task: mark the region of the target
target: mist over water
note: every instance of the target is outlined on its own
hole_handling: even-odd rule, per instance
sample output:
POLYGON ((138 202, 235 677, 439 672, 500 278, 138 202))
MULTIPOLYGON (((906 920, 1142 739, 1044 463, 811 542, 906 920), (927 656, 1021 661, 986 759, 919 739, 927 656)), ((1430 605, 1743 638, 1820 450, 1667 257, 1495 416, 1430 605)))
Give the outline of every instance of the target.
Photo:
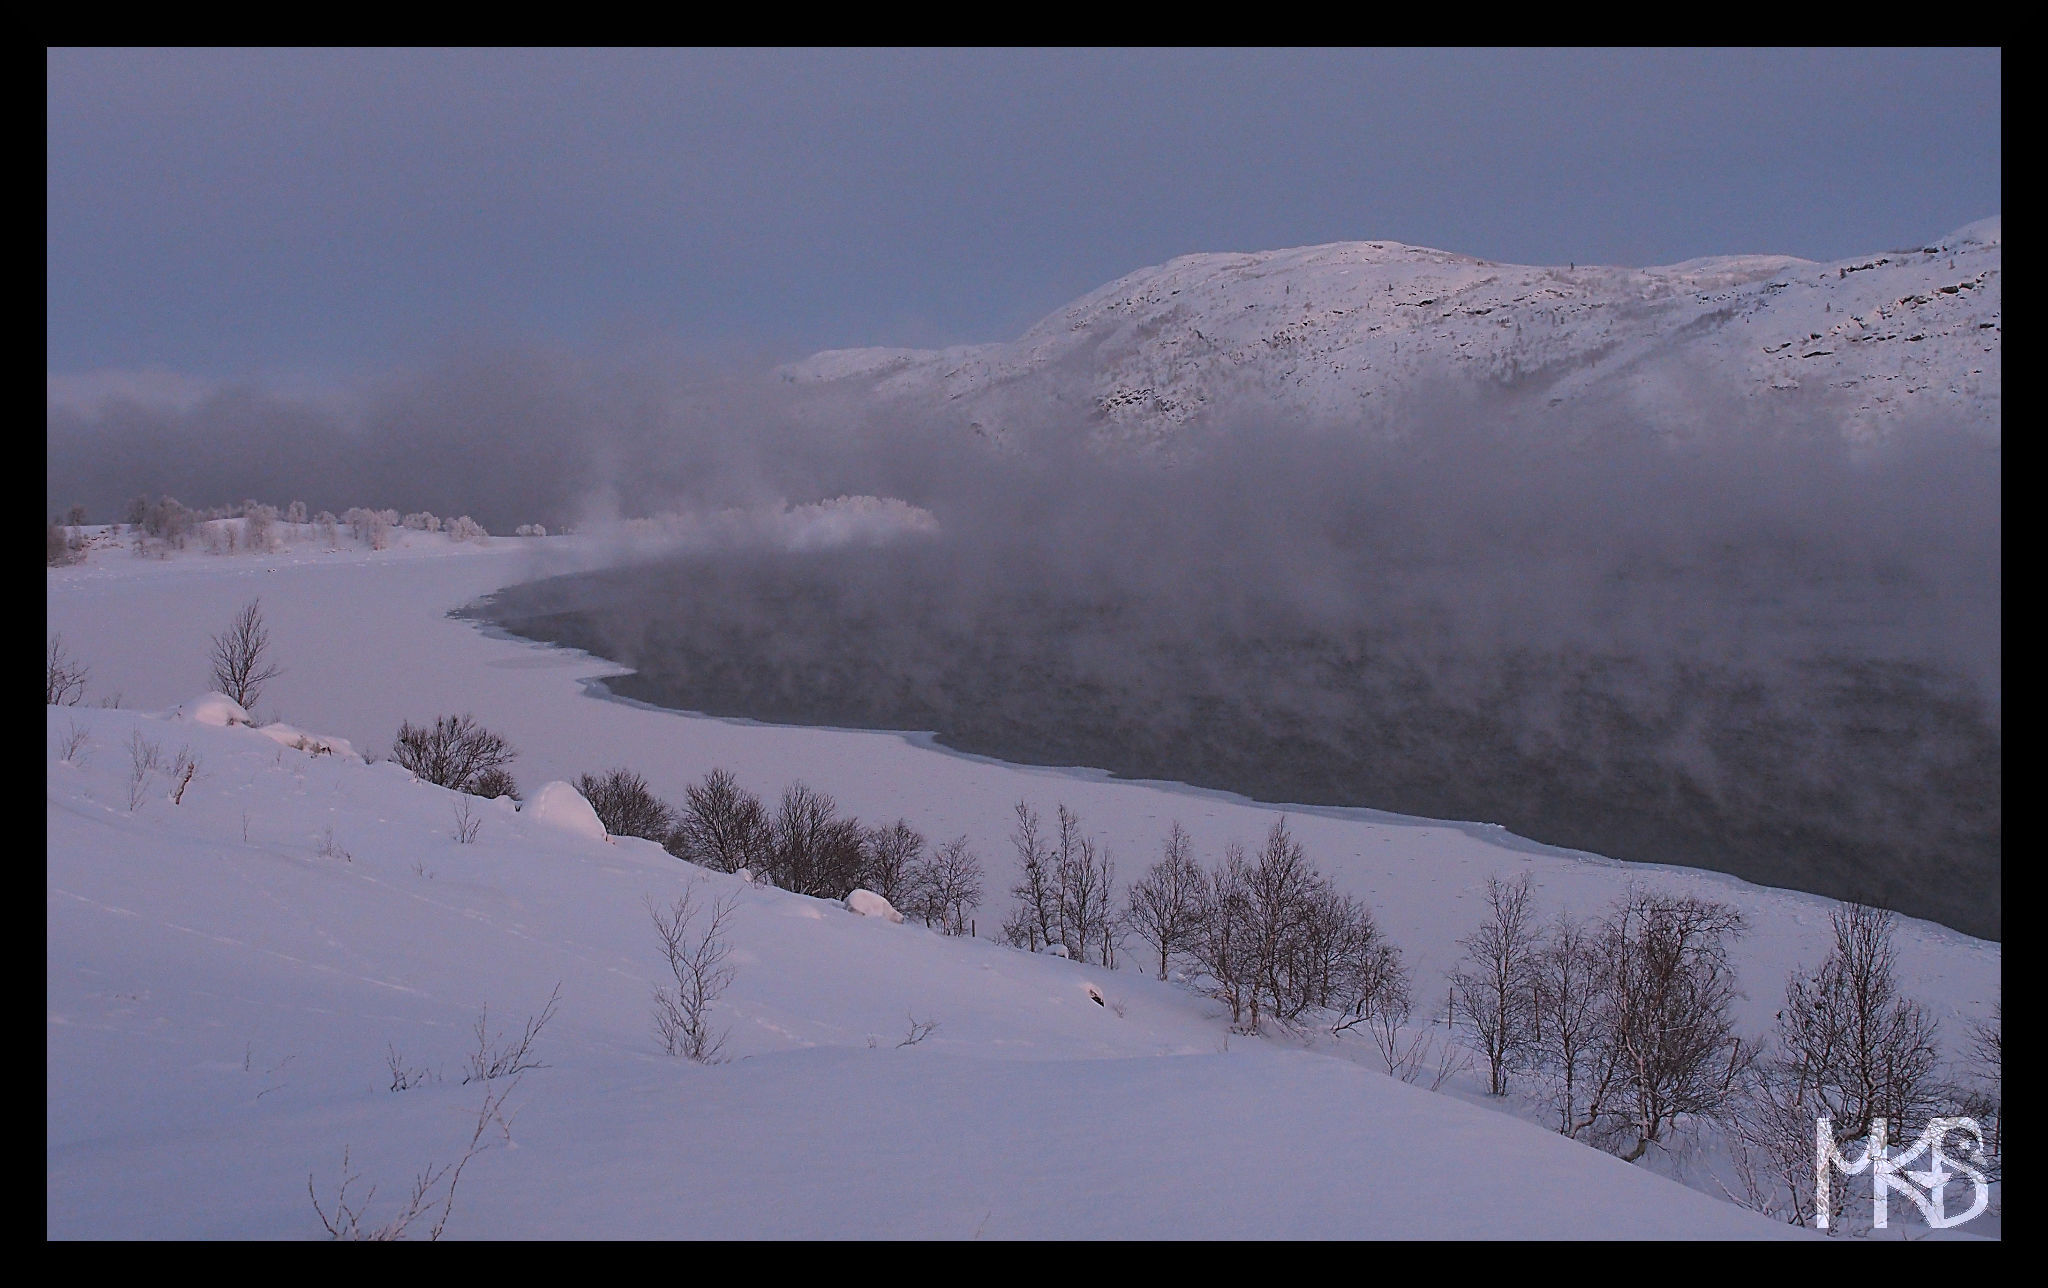
MULTIPOLYGON (((2001 934, 2000 456, 1995 442, 1929 425, 1854 447, 1822 417, 1731 406, 1717 435, 1674 441, 1623 409, 1554 411, 1455 390, 1351 433, 1317 432, 1220 415, 1167 455, 1101 451, 1077 427, 1048 422, 996 453, 955 431, 840 413, 838 471, 809 476, 813 496, 844 486, 904 498, 937 516, 937 534, 795 552, 770 542, 702 547, 504 592, 484 611, 517 633, 576 645, 636 668, 614 691, 682 709, 776 721, 936 731, 946 746, 1016 761, 1081 765, 1232 790, 1269 802, 1353 805, 1502 824, 1526 836, 1617 857, 1712 868, 1760 882, 1885 903, 1988 938, 2001 934)), ((804 480, 762 465, 792 496, 804 480)))
POLYGON ((622 533, 615 567, 508 590, 480 610, 517 633, 574 644, 637 669, 615 691, 677 708, 784 722, 928 730, 962 751, 1216 786, 1277 803, 1343 804, 1499 823, 1527 836, 1625 859, 1685 864, 1836 896, 1862 897, 1995 939, 2001 928, 2001 460, 1996 429, 1896 420, 1881 442, 1850 443, 1824 401, 1795 390, 1728 398, 1679 379, 1685 406, 1664 417, 1627 396, 1550 406, 1533 388, 1452 386, 1421 392, 1354 425, 1302 427, 1257 406, 1214 408, 1162 450, 1104 445, 1102 420, 1059 399, 1054 372, 995 444, 937 411, 647 352, 605 359, 519 352, 459 353, 320 402, 225 387, 179 405, 51 405, 48 494, 53 513, 80 500, 102 520, 136 492, 171 493, 193 506, 255 499, 470 513, 495 530, 678 512, 655 549, 622 533), (884 501, 814 511, 844 525, 823 541, 807 507, 839 496, 884 501))

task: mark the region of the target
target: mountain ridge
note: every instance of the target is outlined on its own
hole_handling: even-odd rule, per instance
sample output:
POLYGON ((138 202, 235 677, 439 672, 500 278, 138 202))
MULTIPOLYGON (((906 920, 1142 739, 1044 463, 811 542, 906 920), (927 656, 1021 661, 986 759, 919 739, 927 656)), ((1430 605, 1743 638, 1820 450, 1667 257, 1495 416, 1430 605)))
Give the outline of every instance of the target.
POLYGON ((1370 419, 1389 403, 1442 382, 1490 386, 1549 405, 1601 394, 1685 428, 1686 390, 1703 385, 1746 400, 1818 394, 1852 437, 1875 438, 1915 412, 1940 417, 1997 440, 2002 409, 2002 217, 1992 216, 1925 245, 1820 263, 1784 255, 1721 255, 1644 268, 1512 265, 1381 239, 1256 252, 1188 254, 1114 279, 1046 316, 1014 341, 938 349, 868 348, 828 350, 778 369, 786 383, 869 392, 892 404, 936 407, 999 444, 1049 405, 1078 407, 1099 442, 1157 448, 1216 411, 1268 410, 1321 427, 1370 419))

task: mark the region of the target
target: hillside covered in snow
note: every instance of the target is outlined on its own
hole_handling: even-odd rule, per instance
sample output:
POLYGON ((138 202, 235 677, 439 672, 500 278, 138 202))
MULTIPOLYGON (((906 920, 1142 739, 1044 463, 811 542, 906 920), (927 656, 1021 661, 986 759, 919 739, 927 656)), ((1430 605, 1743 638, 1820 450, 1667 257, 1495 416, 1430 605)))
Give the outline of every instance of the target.
POLYGON ((1466 385, 1542 407, 1602 398, 1672 429, 1712 429, 1696 420, 1723 400, 1823 408, 1855 436, 1881 436, 1893 425, 1919 417, 1998 439, 2001 414, 2002 220, 1994 215, 1931 243, 1825 263, 1748 253, 1647 268, 1507 265, 1390 241, 1360 241, 1242 254, 1192 254, 1121 277, 1045 318, 1013 342, 936 350, 858 349, 828 351, 783 368, 787 382, 825 388, 870 389, 890 404, 936 412, 1001 444, 1017 424, 1041 422, 1055 406, 1104 442, 1151 446, 1175 443, 1184 426, 1208 416, 1333 427, 1372 422, 1402 398, 1466 385))
MULTIPOLYGON (((371 1234, 417 1209, 409 1237, 519 1238, 1752 1238, 1795 1232, 1722 1197, 1731 1179, 1711 1137, 1688 1136, 1635 1165, 1556 1134, 1466 1073, 1409 1082, 1376 1067, 1370 1043, 1305 1026, 1248 1037, 1190 980, 1018 951, 989 940, 1019 876, 1007 839, 1016 802, 1072 809, 1130 880, 1178 820, 1204 863, 1286 819, 1334 888, 1370 907, 1417 981, 1414 1033, 1449 1040, 1433 1010, 1494 878, 1528 878, 1541 915, 1597 913, 1634 884, 1723 902, 1743 917, 1736 1019, 1745 1035, 1768 1028, 1788 971, 1825 952, 1831 901, 1702 872, 1626 865, 1524 841, 1496 828, 1345 809, 1284 810, 1230 795, 955 755, 898 734, 719 721, 605 698, 591 682, 618 669, 579 652, 528 645, 448 615, 484 591, 605 557, 588 537, 468 542, 404 532, 384 551, 284 542, 261 554, 138 558, 113 545, 48 575, 47 621, 85 671, 82 703, 46 707, 46 1234, 60 1238, 321 1238, 353 1211, 371 1234), (806 781, 864 820, 909 819, 931 837, 964 836, 988 866, 977 936, 952 936, 686 864, 651 842, 598 834, 565 781, 618 764, 638 769, 665 799, 719 767, 768 797, 806 781), (731 982, 712 1009, 724 1061, 702 1065, 665 1053, 652 1023, 651 994, 667 973, 650 914, 688 890, 700 909, 728 903, 731 982), (461 710, 508 737, 526 804, 466 796, 424 782, 384 756, 401 724, 461 710), (279 671, 251 713, 205 698, 208 639, 259 596, 279 671)), ((1897 941, 1900 977, 1938 1020, 1951 1058, 1998 998, 2001 949, 1930 923, 1904 920, 1897 941)))

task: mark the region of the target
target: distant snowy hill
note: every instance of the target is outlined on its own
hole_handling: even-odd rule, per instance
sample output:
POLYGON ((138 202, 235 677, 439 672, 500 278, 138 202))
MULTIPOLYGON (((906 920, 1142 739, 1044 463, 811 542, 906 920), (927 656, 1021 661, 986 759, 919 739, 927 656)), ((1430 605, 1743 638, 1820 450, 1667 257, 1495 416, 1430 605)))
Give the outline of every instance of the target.
POLYGON ((1822 263, 1769 254, 1713 257, 1653 268, 1511 266, 1389 241, 1361 241, 1256 253, 1189 255, 1121 277, 1050 315, 1013 342, 938 350, 858 349, 823 352, 782 369, 790 383, 872 391, 889 400, 940 409, 996 442, 1049 405, 1072 408, 1104 442, 1151 446, 1171 442, 1180 428, 1216 407, 1279 413, 1316 424, 1348 424, 1431 382, 1472 381, 1552 403, 1598 393, 1654 409, 1664 423, 1683 426, 1701 391, 1762 401, 1803 389, 1829 399, 1853 434, 1879 434, 1899 417, 1922 412, 1996 438, 2001 418, 2002 220, 1994 215, 1930 244, 1822 263))

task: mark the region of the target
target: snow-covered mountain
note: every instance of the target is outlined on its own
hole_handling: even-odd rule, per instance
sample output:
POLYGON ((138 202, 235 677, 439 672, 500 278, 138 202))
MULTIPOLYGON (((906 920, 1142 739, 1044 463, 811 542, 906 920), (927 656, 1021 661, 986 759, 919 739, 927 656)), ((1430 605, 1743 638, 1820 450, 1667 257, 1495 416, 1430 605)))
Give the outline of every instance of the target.
POLYGON ((2001 419, 2001 217, 1973 223, 1934 243, 1822 264, 1786 256, 1736 254, 1653 268, 1511 266, 1389 241, 1360 241, 1246 254, 1193 254, 1119 278, 1047 317, 1013 342, 936 350, 854 349, 824 352, 782 369, 793 384, 872 390, 886 399, 936 409, 998 442, 1049 406, 1070 408, 1104 441, 1156 446, 1211 409, 1250 410, 1329 426, 1360 421, 1407 393, 1448 382, 1477 382, 1551 404, 1597 393, 1653 408, 1662 422, 1683 427, 1701 392, 1767 401, 1800 389, 1823 397, 1853 435, 1880 434, 1899 417, 1919 413, 1996 437, 2001 419))

